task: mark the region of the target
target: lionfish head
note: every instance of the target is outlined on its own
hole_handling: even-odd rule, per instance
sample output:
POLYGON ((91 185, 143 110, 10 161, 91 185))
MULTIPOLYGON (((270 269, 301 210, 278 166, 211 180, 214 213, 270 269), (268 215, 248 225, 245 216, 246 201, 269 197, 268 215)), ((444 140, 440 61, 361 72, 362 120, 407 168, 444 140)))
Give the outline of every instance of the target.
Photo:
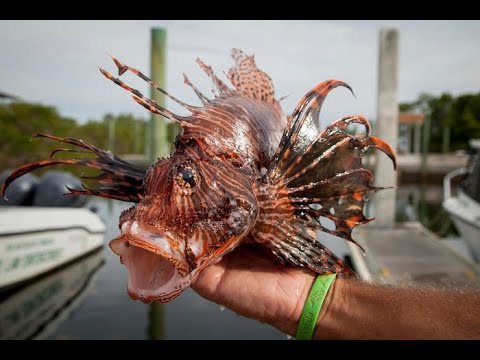
POLYGON ((128 293, 134 299, 139 299, 145 302, 169 302, 187 288, 200 270, 212 262, 219 261, 224 254, 232 250, 252 227, 256 214, 256 201, 246 177, 237 173, 235 169, 227 164, 196 159, 183 154, 160 160, 150 168, 145 179, 144 188, 145 192, 138 204, 125 211, 120 218, 121 235, 109 242, 111 248, 119 257, 128 270, 128 293))
MULTIPOLYGON (((37 134, 37 136, 73 146, 73 148, 59 148, 52 152, 49 159, 30 163, 13 170, 0 189, 0 195, 4 195, 9 184, 17 178, 37 169, 58 165, 73 165, 102 171, 97 176, 80 176, 88 182, 80 189, 67 188, 69 195, 90 195, 136 203, 133 207, 123 212, 120 219, 121 234, 110 242, 111 249, 120 256, 121 262, 129 269, 128 290, 131 297, 148 303, 153 301, 168 302, 185 290, 205 266, 219 260, 223 255, 234 249, 252 228, 258 214, 258 205, 249 176, 245 174, 240 166, 205 151, 205 146, 200 137, 190 139, 179 147, 170 158, 159 160, 146 171, 142 168, 80 139, 59 137, 48 134, 37 134), (53 156, 60 152, 72 153, 72 159, 58 159, 53 156), (82 154, 78 159, 76 153, 82 154)), ((231 53, 237 64, 227 73, 235 89, 230 88, 214 74, 212 68, 197 60, 199 65, 211 79, 218 93, 214 97, 245 96, 252 92, 251 97, 270 101, 277 106, 272 92, 265 92, 265 84, 269 85, 272 79, 256 68, 253 56, 248 56, 235 49, 231 53), (256 71, 256 87, 241 81, 240 74, 251 68, 256 71)), ((132 94, 135 101, 150 111, 180 125, 185 130, 197 121, 202 108, 215 107, 216 102, 202 94, 185 75, 184 80, 195 92, 204 106, 199 108, 182 102, 169 94, 141 72, 112 57, 120 76, 129 72, 139 77, 190 112, 191 116, 185 117, 177 115, 142 94, 105 70, 99 69, 105 77, 132 94)))

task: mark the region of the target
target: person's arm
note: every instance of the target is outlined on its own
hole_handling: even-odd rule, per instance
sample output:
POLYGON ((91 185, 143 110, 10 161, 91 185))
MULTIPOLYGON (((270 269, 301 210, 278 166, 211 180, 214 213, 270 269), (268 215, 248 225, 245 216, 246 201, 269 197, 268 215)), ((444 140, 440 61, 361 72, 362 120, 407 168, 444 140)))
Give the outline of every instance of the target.
MULTIPOLYGON (((468 291, 455 289, 442 290, 420 285, 414 289, 372 284, 337 277, 329 290, 320 312, 314 334, 314 339, 480 339, 480 289, 468 291)), ((317 275, 306 269, 282 266, 257 249, 245 247, 226 255, 219 263, 209 266, 202 271, 192 286, 203 297, 225 306, 241 315, 267 323, 290 335, 295 336, 304 305, 314 280, 317 275)))
MULTIPOLYGON (((314 334, 314 339, 480 339, 480 292, 449 291, 420 288, 399 288, 381 285, 375 285, 353 280, 337 278, 330 289, 319 316, 314 334)), ((295 335, 302 308, 294 312, 294 325, 285 329, 291 336, 295 335)), ((308 292, 303 292, 299 303, 304 303, 308 292)))

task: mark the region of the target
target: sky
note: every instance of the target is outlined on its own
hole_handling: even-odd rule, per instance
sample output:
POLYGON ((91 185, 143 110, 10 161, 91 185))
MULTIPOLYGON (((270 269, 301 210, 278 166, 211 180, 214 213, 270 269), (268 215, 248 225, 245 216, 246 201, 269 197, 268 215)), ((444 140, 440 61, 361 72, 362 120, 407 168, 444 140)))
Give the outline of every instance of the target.
MULTIPOLYGON (((258 66, 272 77, 278 97, 289 95, 282 103, 287 112, 291 111, 301 97, 317 83, 330 78, 340 79, 350 84, 355 91, 356 99, 345 89, 335 89, 326 100, 321 116, 323 122, 330 122, 347 114, 362 114, 374 119, 376 115, 378 45, 379 30, 385 26, 399 29, 399 101, 414 101, 422 91, 438 95, 444 92, 457 94, 480 91, 480 21, 222 21, 161 21, 140 20, 124 21, 12 21, 0 20, 0 91, 16 95, 27 101, 56 106, 62 115, 72 117, 82 122, 92 119, 99 119, 106 113, 130 113, 145 117, 149 115, 145 109, 137 104, 121 89, 108 82, 99 72, 97 66, 113 72, 117 70, 107 54, 112 54, 129 65, 149 73, 150 30, 153 26, 167 28, 167 90, 175 96, 193 105, 200 104, 191 89, 184 85, 182 73, 187 73, 191 80, 207 94, 211 94, 211 84, 194 62, 199 57, 221 74, 231 66, 230 49, 239 48, 250 54, 254 54, 258 66)), ((123 75, 126 81, 145 94, 149 94, 148 86, 139 79, 129 75, 123 75)), ((184 110, 170 101, 166 106, 177 113, 184 114, 184 110)))

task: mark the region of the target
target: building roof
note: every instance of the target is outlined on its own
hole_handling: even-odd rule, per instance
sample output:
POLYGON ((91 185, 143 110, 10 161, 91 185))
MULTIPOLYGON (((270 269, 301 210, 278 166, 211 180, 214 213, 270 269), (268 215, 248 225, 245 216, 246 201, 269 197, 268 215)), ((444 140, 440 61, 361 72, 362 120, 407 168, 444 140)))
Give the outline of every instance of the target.
POLYGON ((422 124, 425 118, 424 114, 419 113, 407 112, 400 112, 399 115, 399 123, 402 124, 422 124))

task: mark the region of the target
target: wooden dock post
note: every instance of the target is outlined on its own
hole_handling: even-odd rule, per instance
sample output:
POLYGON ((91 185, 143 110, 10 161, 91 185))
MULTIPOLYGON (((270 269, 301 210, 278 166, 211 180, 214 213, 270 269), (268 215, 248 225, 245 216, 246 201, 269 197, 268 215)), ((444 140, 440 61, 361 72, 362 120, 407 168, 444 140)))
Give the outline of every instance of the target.
MULTIPOLYGON (((145 148, 145 158, 150 162, 155 162, 157 158, 169 155, 169 145, 167 139, 167 120, 160 116, 152 113, 149 124, 146 129, 145 136, 146 143, 145 148)), ((165 88, 166 82, 166 47, 167 33, 165 28, 151 28, 151 57, 150 61, 151 73, 151 79, 162 88, 165 88)), ((157 102, 161 106, 165 106, 165 95, 151 87, 151 98, 157 102)))
MULTIPOLYGON (((147 151, 144 157, 151 163, 155 162, 157 158, 169 155, 168 128, 167 120, 160 116, 155 114, 151 114, 150 123, 145 132, 146 140, 146 147, 147 151)), ((151 57, 150 61, 151 73, 151 79, 162 88, 166 89, 166 53, 167 49, 166 45, 167 35, 166 29, 162 28, 151 28, 151 57)), ((163 339, 165 337, 164 320, 164 305, 159 303, 152 303, 149 307, 149 323, 148 330, 149 338, 153 340, 163 339)), ((151 87, 151 98, 157 102, 160 106, 165 106, 165 95, 151 87)))
MULTIPOLYGON (((397 29, 386 28, 380 30, 379 49, 378 82, 378 97, 376 127, 377 131, 375 135, 388 142, 395 151, 397 147, 398 127, 398 103, 397 99, 398 57, 398 40, 399 36, 397 29)), ((389 189, 375 194, 374 199, 374 213, 376 220, 373 224, 378 227, 391 228, 395 225, 396 189, 389 189)), ((387 156, 379 153, 376 164, 375 175, 375 185, 380 186, 397 186, 397 176, 393 169, 391 161, 387 156)))

